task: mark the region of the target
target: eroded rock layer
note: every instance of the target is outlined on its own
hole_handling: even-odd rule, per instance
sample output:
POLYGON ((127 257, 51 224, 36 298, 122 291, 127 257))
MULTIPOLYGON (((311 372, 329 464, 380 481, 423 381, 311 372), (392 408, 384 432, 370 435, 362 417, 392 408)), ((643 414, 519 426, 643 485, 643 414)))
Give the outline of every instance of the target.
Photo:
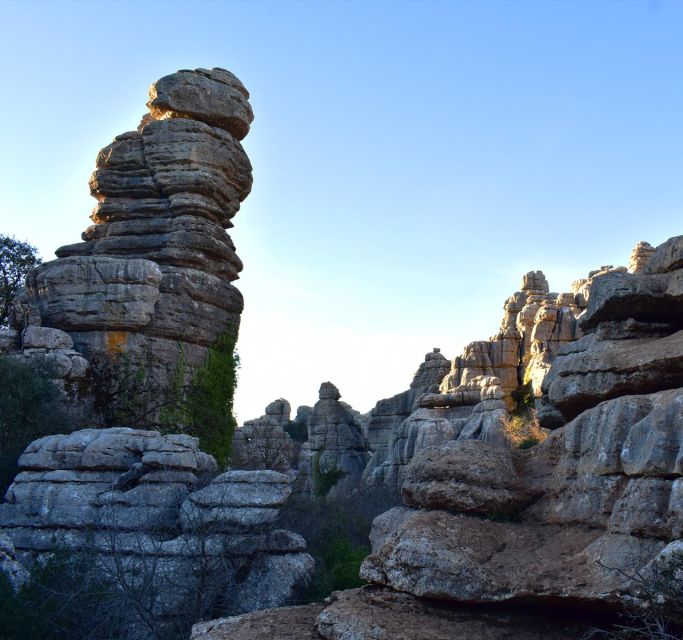
POLYGON ((19 330, 38 324, 69 332, 77 350, 93 361, 113 362, 123 353, 131 367, 143 368, 152 386, 164 389, 182 364, 188 377, 205 360, 207 349, 223 332, 236 332, 243 304, 241 294, 232 284, 243 266, 226 231, 252 185, 251 164, 239 141, 247 134, 253 117, 246 89, 236 77, 223 69, 197 69, 168 75, 150 86, 149 111, 137 130, 122 134, 99 152, 90 183, 91 194, 99 201, 91 216, 93 223, 82 235, 83 242, 58 248, 56 260, 42 264, 28 278, 26 291, 15 306, 14 325, 19 330))
POLYGON ((217 465, 212 457, 198 450, 198 439, 183 435, 162 435, 154 431, 115 428, 81 430, 68 435, 49 436, 31 443, 19 459, 19 472, 0 507, 0 569, 22 579, 16 558, 26 566, 59 550, 68 550, 70 557, 85 559, 97 577, 117 590, 138 579, 148 581, 151 601, 139 603, 170 629, 183 616, 204 615, 187 603, 199 603, 205 612, 225 601, 237 612, 288 604, 297 588, 310 578, 314 563, 301 536, 271 526, 292 490, 288 476, 274 471, 228 471, 213 478, 217 465))
MULTIPOLYGON (((671 239, 651 252, 641 245, 633 269, 605 267, 576 284, 574 303, 585 310, 580 319, 583 338, 560 347, 543 384, 545 404, 559 416, 559 423, 543 442, 525 450, 500 445, 487 437, 457 435, 436 446, 416 446, 398 476, 404 503, 376 517, 370 537, 372 552, 364 561, 359 575, 374 586, 336 594, 319 613, 307 611, 309 622, 323 638, 479 638, 532 637, 540 622, 540 637, 581 638, 584 629, 560 621, 562 612, 619 611, 625 606, 645 612, 652 603, 653 586, 674 567, 683 552, 683 386, 679 345, 683 322, 679 291, 683 266, 683 236, 671 239), (554 606, 554 628, 537 617, 548 612, 554 606), (509 616, 511 610, 522 615, 520 629, 509 616)), ((435 428, 439 421, 421 411, 444 411, 462 405, 470 390, 466 386, 450 399, 443 392, 424 394, 405 423, 416 422, 414 444, 435 428)), ((489 380, 475 386, 488 390, 485 402, 502 402, 493 390, 505 382, 489 380)), ((278 627, 278 611, 267 613, 271 638, 287 637, 278 627)), ((675 617, 674 608, 666 609, 668 592, 660 591, 656 602, 675 617)), ((543 288, 536 274, 532 283, 536 290, 543 288)), ((239 631, 241 620, 225 621, 239 631)), ((467 430, 474 411, 461 426, 467 430)), ((676 633, 673 619, 668 623, 674 638, 676 633)), ((526 348, 519 337, 522 357, 526 348)))

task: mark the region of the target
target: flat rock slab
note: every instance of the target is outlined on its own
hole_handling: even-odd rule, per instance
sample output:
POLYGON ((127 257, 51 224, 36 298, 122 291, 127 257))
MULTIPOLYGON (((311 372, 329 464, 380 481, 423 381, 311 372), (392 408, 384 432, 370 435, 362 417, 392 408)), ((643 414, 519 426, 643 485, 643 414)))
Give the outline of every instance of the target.
MULTIPOLYGON (((418 599, 408 594, 369 587, 364 588, 335 593, 332 597, 332 604, 321 612, 316 626, 319 634, 327 640, 515 640, 566 640, 580 638, 586 628, 560 619, 501 609, 455 607, 418 599)), ((279 638, 291 637, 275 635, 270 637, 279 638)))
POLYGON ((323 604, 313 604, 309 605, 266 610, 197 624, 192 629, 191 640, 320 640, 314 626, 316 619, 322 608, 323 604))

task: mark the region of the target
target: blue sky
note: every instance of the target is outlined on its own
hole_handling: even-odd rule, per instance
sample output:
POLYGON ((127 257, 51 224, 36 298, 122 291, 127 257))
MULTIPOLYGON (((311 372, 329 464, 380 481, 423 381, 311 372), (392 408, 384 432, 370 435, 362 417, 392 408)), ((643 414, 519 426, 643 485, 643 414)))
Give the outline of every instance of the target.
POLYGON ((0 231, 35 243, 46 260, 59 245, 77 241, 94 204, 86 186, 98 150, 116 135, 137 126, 152 81, 179 68, 222 66, 237 74, 250 91, 256 118, 244 145, 254 165, 254 190, 236 218, 232 235, 246 267, 238 283, 246 302, 240 345, 242 367, 236 407, 241 420, 259 415, 268 400, 284 395, 295 405, 315 402, 320 381, 332 379, 346 400, 365 412, 378 399, 405 389, 424 353, 436 345, 452 358, 470 341, 495 334, 505 298, 517 288, 523 272, 543 268, 553 290, 565 290, 572 280, 603 264, 624 264, 637 240, 657 243, 683 232, 683 2, 634 0, 403 2, 9 2, 0 0, 0 191, 0 231))

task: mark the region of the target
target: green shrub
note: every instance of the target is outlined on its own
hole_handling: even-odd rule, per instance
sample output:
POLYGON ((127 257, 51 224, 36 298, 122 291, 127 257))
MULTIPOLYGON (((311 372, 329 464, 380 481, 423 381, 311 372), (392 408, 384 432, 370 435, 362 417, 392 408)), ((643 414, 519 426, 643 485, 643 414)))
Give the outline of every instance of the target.
POLYGON ((64 402, 64 397, 51 378, 51 371, 48 365, 30 365, 9 356, 0 356, 0 379, 3 383, 0 387, 0 497, 4 495, 7 488, 16 474, 18 458, 29 443, 40 437, 71 431, 74 427, 64 402))
POLYGON ((0 571, 0 640, 81 640, 87 638, 111 638, 124 637, 120 634, 122 630, 115 618, 118 613, 111 599, 112 593, 102 589, 100 583, 94 583, 88 576, 86 558, 74 559, 65 552, 58 552, 43 564, 35 564, 31 573, 30 581, 16 593, 12 589, 5 575, 0 571))
POLYGON ((305 537, 308 551, 316 560, 316 570, 312 582, 300 598, 300 602, 314 602, 322 600, 336 590, 351 588, 364 584, 359 577, 359 570, 363 559, 370 553, 369 536, 373 519, 399 502, 397 494, 377 490, 369 495, 338 498, 292 497, 281 511, 275 527, 291 530, 305 537))
POLYGON ((308 441, 308 430, 306 422, 290 421, 286 426, 284 430, 289 434, 293 441, 302 443, 308 441))
POLYGON ((311 481, 313 488, 316 497, 321 498, 326 496, 329 492, 347 473, 337 468, 331 469, 323 472, 320 467, 320 454, 316 451, 311 460, 311 481))
POLYGON ((215 343, 209 348, 206 362, 195 374, 189 389, 185 410, 187 417, 187 425, 186 432, 199 438, 201 449, 213 455, 220 466, 224 466, 230 459, 232 439, 236 423, 233 413, 233 402, 237 379, 237 370, 239 366, 239 358, 235 351, 238 331, 230 329, 219 336, 215 343))

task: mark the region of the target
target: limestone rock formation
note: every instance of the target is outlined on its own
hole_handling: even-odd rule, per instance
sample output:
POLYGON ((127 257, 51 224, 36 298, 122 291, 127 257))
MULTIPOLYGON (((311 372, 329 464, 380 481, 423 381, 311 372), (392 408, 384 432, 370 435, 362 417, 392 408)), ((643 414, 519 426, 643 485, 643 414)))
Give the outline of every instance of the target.
POLYGON ((463 354, 452 361, 450 372, 441 385, 441 393, 448 394, 458 392, 476 379, 483 380, 492 376, 497 377, 508 409, 514 408, 513 392, 524 384, 531 383, 535 395, 540 395, 540 383, 562 344, 573 341, 579 336, 576 317, 581 311, 575 294, 569 293, 562 294, 550 293, 546 278, 541 271, 532 271, 523 276, 521 290, 513 294, 504 305, 505 314, 498 333, 488 341, 477 341, 466 346, 463 354))
POLYGON ((180 371, 188 379, 205 360, 208 348, 222 334, 237 331, 243 303, 241 293, 232 285, 242 267, 226 229, 252 187, 251 164, 239 141, 246 135, 253 117, 246 89, 234 75, 222 69, 183 70, 160 79, 150 87, 149 111, 137 129, 120 135, 99 152, 89 188, 98 202, 91 216, 93 224, 83 232, 83 242, 58 248, 56 260, 42 264, 27 277, 26 289, 15 305, 13 325, 18 332, 35 325, 65 331, 73 341, 75 350, 95 363, 115 363, 123 354, 132 370, 143 370, 151 387, 163 391, 180 371))
POLYGON ((593 276, 587 308, 580 319, 584 338, 561 348, 551 371, 543 381, 544 403, 541 417, 545 425, 556 426, 605 400, 629 394, 649 393, 683 386, 683 261, 680 257, 681 237, 671 239, 655 250, 645 270, 633 273, 613 270, 593 276))
MULTIPOLYGON (((481 438, 454 438, 444 444, 415 451, 400 475, 404 504, 376 517, 371 535, 372 553, 361 565, 361 577, 375 586, 335 594, 317 616, 315 628, 323 638, 481 638, 522 637, 535 633, 538 616, 553 604, 556 628, 546 626, 539 637, 579 638, 584 630, 559 619, 559 612, 648 607, 647 583, 665 570, 680 551, 683 528, 683 380, 680 376, 678 344, 683 322, 679 288, 683 266, 683 236, 666 241, 634 274, 607 266, 577 285, 574 303, 586 309, 580 320, 586 336, 561 348, 546 377, 547 403, 568 422, 551 432, 543 443, 526 450, 498 446, 481 438), (526 610, 500 607, 503 602, 528 604, 526 610), (513 610, 521 615, 521 629, 512 619, 502 620, 513 610)), ((425 394, 406 423, 419 420, 425 423, 415 431, 430 431, 424 411, 448 411, 461 404, 471 390, 464 388, 450 398, 444 393, 425 394)), ((268 612, 270 636, 279 639, 278 611, 268 612)), ((479 381, 476 386, 489 389, 485 403, 497 402, 494 383, 479 381)), ((540 288, 537 276, 526 281, 540 288)), ((239 631, 240 621, 226 621, 239 631)), ((307 611, 311 624, 316 611, 307 611)))
POLYGON ((423 394, 436 392, 443 378, 448 372, 450 367, 449 362, 441 353, 439 348, 434 348, 432 352, 427 354, 415 373, 409 389, 390 398, 381 400, 377 403, 370 413, 367 426, 367 437, 372 456, 365 472, 366 482, 382 482, 378 475, 383 476, 383 472, 375 472, 386 460, 391 449, 394 436, 402 423, 407 419, 414 410, 416 401, 423 394))
POLYGON ((655 251, 655 249, 647 242, 642 241, 637 243, 633 250, 629 259, 628 272, 631 273, 639 273, 644 271, 655 251))
MULTIPOLYGON (((288 603, 296 589, 310 578, 314 564, 301 537, 288 531, 275 529, 272 524, 291 491, 289 476, 273 471, 229 471, 209 480, 217 468, 213 458, 197 449, 198 439, 183 435, 162 435, 154 431, 117 428, 99 430, 91 429, 42 438, 29 445, 19 460, 19 472, 0 506, 0 531, 16 548, 16 557, 26 566, 58 549, 68 549, 74 556, 87 557, 93 572, 107 582, 113 573, 131 578, 141 574, 153 584, 160 601, 153 605, 154 615, 166 625, 189 613, 187 603, 201 600, 209 609, 213 602, 228 602, 234 613, 288 603)), ((3 543, 1 550, 3 567, 12 559, 12 549, 3 543)), ((114 581, 113 588, 121 588, 121 583, 114 581)))
POLYGON ((69 334, 58 329, 31 325, 21 332, 11 329, 0 332, 0 354, 10 356, 33 366, 44 366, 53 378, 56 384, 69 396, 75 396, 81 386, 87 381, 90 370, 90 366, 87 360, 74 349, 73 340, 69 334))
POLYGON ((315 405, 308 421, 308 442, 310 453, 309 485, 314 492, 320 492, 328 484, 336 485, 336 491, 343 492, 351 491, 359 481, 369 457, 368 446, 357 413, 340 401, 341 395, 336 386, 330 382, 323 382, 319 391, 319 400, 315 405))
POLYGON ((298 465, 298 451, 289 435, 284 429, 290 424, 291 406, 287 400, 280 398, 270 403, 265 410, 265 415, 253 420, 246 421, 241 428, 236 429, 233 438, 233 466, 244 469, 273 469, 281 471, 287 471, 298 465))
POLYGON ((320 604, 265 611, 196 625, 190 640, 229 640, 236 637, 242 640, 255 640, 266 635, 282 640, 308 639, 345 640, 506 640, 574 640, 582 635, 587 625, 547 615, 531 615, 519 612, 475 611, 463 606, 446 608, 434 602, 425 601, 408 594, 372 587, 335 592, 323 610, 320 604))
POLYGON ((513 451, 507 470, 499 461, 489 467, 487 445, 478 441, 451 443, 437 451, 428 450, 411 462, 403 491, 408 503, 426 510, 404 512, 389 535, 384 525, 373 555, 366 559, 360 573, 370 581, 419 596, 464 602, 486 602, 531 597, 569 600, 575 602, 618 605, 626 596, 636 601, 642 596, 636 574, 647 575, 670 541, 680 536, 683 523, 678 486, 681 429, 683 425, 683 389, 655 394, 617 398, 590 409, 563 428, 552 433, 544 443, 528 451, 513 451), (485 513, 497 521, 472 517, 471 513, 485 513))

